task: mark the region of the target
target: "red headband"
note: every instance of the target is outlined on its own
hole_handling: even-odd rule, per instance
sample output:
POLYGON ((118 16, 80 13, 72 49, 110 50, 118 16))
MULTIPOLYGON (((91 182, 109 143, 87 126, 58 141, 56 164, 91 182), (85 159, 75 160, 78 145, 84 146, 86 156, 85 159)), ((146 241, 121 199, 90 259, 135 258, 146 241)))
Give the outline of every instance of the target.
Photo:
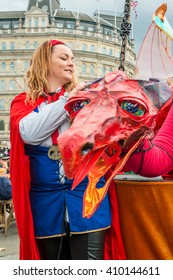
POLYGON ((61 41, 55 40, 50 40, 52 46, 58 45, 61 44, 65 45, 65 43, 61 41))

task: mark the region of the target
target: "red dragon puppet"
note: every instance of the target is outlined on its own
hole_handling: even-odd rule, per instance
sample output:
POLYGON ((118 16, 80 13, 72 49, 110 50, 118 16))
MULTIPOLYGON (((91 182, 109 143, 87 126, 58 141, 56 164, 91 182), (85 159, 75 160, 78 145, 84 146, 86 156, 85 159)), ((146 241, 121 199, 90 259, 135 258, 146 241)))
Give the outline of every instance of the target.
POLYGON ((166 81, 152 81, 131 80, 121 70, 107 74, 104 78, 99 81, 94 83, 84 90, 78 92, 77 96, 70 99, 65 106, 72 120, 72 126, 58 138, 58 144, 62 159, 66 175, 70 179, 74 178, 73 189, 77 186, 85 176, 88 176, 89 182, 84 195, 83 212, 83 216, 89 218, 95 211, 107 192, 110 184, 116 174, 122 170, 129 157, 139 144, 143 137, 153 137, 153 130, 160 125, 172 101, 172 92, 170 87, 166 81), (97 189, 96 184, 102 176, 106 175, 109 170, 111 174, 107 179, 104 187, 97 189))
MULTIPOLYGON (((153 78, 142 79, 141 68, 141 54, 145 52, 148 44, 147 38, 151 36, 151 32, 157 39, 152 41, 158 43, 158 38, 161 38, 161 42, 168 42, 172 35, 170 27, 164 25, 164 16, 167 7, 165 3, 156 10, 153 18, 153 22, 143 43, 143 48, 140 52, 136 69, 136 75, 137 79, 129 79, 123 71, 116 71, 108 74, 104 77, 92 82, 88 87, 83 90, 78 92, 77 96, 70 99, 67 103, 65 107, 72 121, 71 127, 58 138, 58 144, 62 159, 66 175, 70 179, 74 178, 73 189, 83 180, 85 176, 88 176, 89 182, 84 195, 83 201, 83 217, 90 217, 100 204, 108 190, 109 186, 115 175, 122 170, 129 157, 139 144, 143 137, 152 138, 155 132, 161 125, 170 107, 172 100, 172 91, 170 86, 165 78, 170 72, 170 62, 167 68, 163 61, 162 53, 160 48, 160 55, 162 62, 162 71, 163 79, 159 76, 160 80, 156 79, 156 71, 155 73, 152 60, 147 66, 147 75, 153 78), (103 188, 96 188, 96 184, 102 176, 106 176, 106 182, 103 188)), ((154 42, 151 46, 151 54, 154 42)), ((167 46, 163 46, 165 52, 167 46)), ((143 75, 146 76, 145 70, 143 75)))

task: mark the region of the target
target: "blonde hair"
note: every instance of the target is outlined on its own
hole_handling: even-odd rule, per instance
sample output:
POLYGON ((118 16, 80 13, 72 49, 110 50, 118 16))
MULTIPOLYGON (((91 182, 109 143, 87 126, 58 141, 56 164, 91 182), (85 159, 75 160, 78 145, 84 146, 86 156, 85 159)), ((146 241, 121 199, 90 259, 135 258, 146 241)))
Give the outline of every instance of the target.
MULTIPOLYGON (((25 81, 27 85, 28 89, 26 97, 26 101, 29 102, 33 103, 37 99, 43 94, 44 90, 48 88, 48 82, 47 78, 49 73, 51 73, 51 56, 53 48, 51 41, 44 41, 34 52, 32 58, 30 62, 30 66, 25 75, 25 81)), ((72 79, 72 81, 68 83, 64 86, 67 91, 71 91, 76 85, 77 82, 75 73, 74 72, 72 79)))

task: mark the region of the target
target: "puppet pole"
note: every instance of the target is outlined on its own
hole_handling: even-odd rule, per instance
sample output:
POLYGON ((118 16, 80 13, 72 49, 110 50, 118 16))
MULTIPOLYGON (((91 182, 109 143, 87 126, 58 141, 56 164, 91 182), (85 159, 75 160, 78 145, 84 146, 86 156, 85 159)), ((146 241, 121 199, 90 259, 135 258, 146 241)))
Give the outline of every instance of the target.
POLYGON ((121 26, 121 31, 120 35, 122 38, 122 42, 120 56, 120 61, 119 70, 125 71, 124 65, 126 52, 127 44, 129 35, 130 35, 131 28, 130 17, 131 4, 131 0, 125 0, 124 10, 123 14, 124 14, 123 20, 121 26))

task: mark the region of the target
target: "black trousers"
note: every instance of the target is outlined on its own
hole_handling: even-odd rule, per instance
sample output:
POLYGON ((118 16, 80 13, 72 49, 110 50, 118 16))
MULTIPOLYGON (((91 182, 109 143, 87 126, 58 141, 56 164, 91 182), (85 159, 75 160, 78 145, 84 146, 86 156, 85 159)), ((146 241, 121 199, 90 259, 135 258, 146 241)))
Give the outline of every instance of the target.
POLYGON ((74 234, 70 236, 69 235, 60 237, 47 238, 43 239, 36 239, 37 244, 41 259, 44 260, 103 260, 104 242, 106 230, 81 234, 74 234))

